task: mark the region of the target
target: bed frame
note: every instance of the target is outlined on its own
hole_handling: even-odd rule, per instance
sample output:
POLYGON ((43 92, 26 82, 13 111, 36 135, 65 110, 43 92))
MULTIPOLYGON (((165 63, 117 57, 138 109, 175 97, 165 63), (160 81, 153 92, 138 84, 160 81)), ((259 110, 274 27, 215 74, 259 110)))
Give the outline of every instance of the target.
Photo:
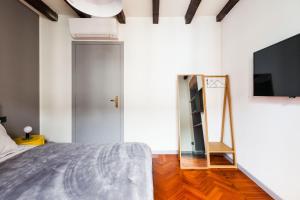
POLYGON ((5 117, 0 117, 0 124, 7 122, 7 117, 3 116, 5 117))

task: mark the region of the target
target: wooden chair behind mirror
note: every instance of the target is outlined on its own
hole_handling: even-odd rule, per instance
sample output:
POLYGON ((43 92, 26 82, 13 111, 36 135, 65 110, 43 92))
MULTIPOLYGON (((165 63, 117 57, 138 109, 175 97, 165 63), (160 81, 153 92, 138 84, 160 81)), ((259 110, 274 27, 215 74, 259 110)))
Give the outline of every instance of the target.
POLYGON ((236 168, 236 158, 232 119, 229 77, 227 76, 214 76, 198 75, 180 75, 177 77, 178 93, 178 106, 178 121, 180 165, 182 169, 196 169, 219 168, 236 168))

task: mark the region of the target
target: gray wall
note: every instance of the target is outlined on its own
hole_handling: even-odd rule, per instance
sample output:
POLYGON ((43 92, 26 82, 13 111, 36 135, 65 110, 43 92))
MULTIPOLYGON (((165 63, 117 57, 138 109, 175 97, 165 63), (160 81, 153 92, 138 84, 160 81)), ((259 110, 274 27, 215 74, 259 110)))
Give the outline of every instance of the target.
POLYGON ((0 3, 0 116, 7 116, 8 118, 6 125, 7 130, 11 136, 23 135, 23 128, 27 125, 31 125, 37 134, 39 131, 39 17, 17 0, 1 0, 0 3))

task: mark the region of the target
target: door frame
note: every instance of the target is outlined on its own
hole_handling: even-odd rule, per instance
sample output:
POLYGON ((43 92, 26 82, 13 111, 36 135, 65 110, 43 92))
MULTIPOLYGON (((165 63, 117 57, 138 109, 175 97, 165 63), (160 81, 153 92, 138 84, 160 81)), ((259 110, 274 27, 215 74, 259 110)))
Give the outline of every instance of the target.
POLYGON ((75 91, 76 91, 74 86, 76 82, 75 76, 76 72, 76 61, 75 57, 76 53, 76 45, 117 45, 121 47, 121 58, 120 56, 121 62, 121 72, 120 70, 121 75, 120 88, 121 92, 120 97, 120 111, 121 117, 120 115, 121 124, 120 122, 121 128, 120 126, 121 134, 121 143, 124 143, 124 42, 122 41, 72 41, 72 143, 76 143, 76 111, 75 113, 76 106, 75 108, 76 102, 76 95, 75 91))

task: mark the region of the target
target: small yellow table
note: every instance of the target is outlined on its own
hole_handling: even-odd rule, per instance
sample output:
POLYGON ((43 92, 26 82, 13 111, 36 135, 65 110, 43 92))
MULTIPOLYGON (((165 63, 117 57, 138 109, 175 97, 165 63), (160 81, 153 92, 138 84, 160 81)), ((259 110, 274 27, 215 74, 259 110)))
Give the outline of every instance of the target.
POLYGON ((26 140, 22 137, 15 138, 14 141, 17 143, 15 144, 22 145, 28 145, 37 146, 44 145, 45 143, 45 139, 43 135, 31 135, 31 138, 28 140, 26 140))

